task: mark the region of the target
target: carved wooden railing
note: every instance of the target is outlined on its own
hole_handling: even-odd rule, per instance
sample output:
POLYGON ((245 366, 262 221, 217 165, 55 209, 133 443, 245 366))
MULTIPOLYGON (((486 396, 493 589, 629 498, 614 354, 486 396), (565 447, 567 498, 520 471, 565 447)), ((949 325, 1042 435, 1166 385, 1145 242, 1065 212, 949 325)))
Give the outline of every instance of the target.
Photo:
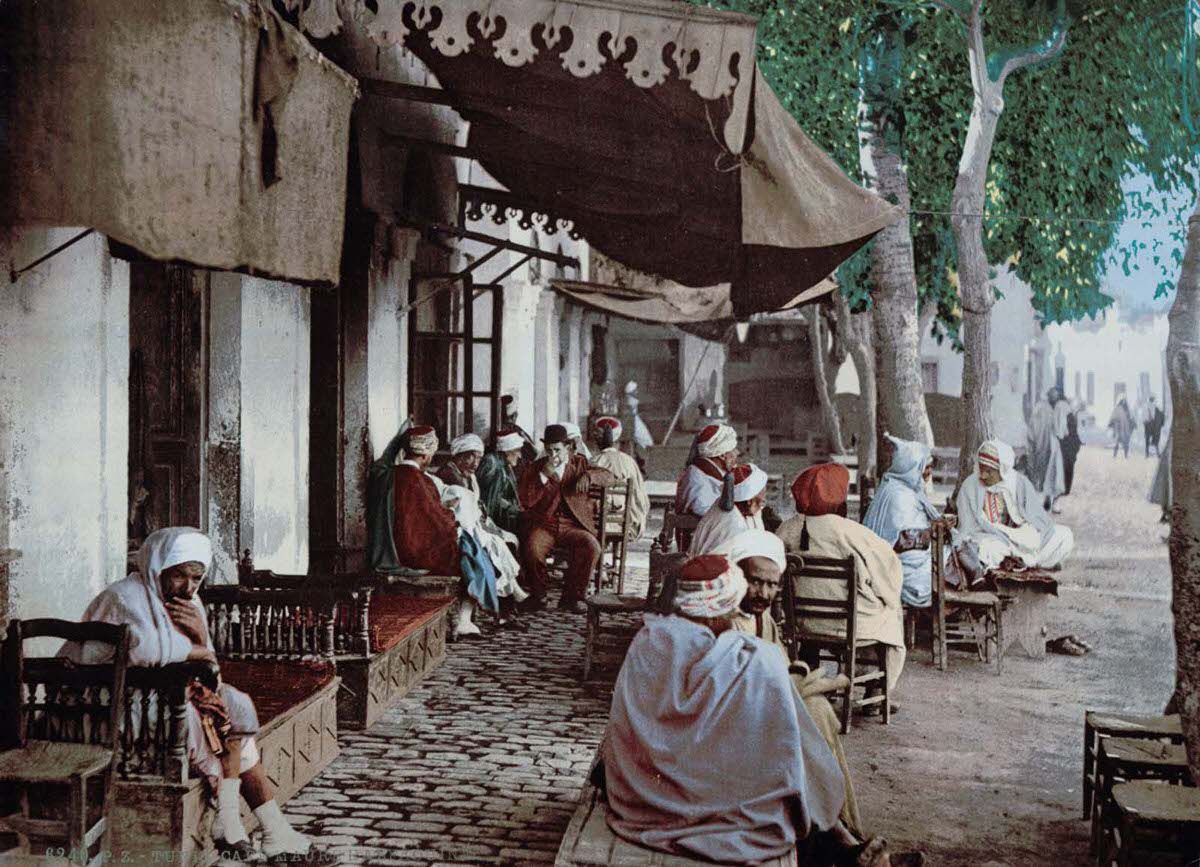
POLYGON ((210 635, 217 657, 230 659, 327 659, 337 656, 368 654, 370 633, 368 612, 372 591, 371 587, 318 587, 309 581, 249 586, 219 585, 202 589, 201 595, 208 617, 210 635))
MULTIPOLYGON (((181 782, 187 779, 188 768, 186 707, 188 686, 196 678, 215 687, 217 666, 204 662, 187 662, 159 667, 128 667, 125 676, 125 700, 120 719, 120 753, 116 770, 123 779, 147 777, 181 782)), ((91 681, 89 672, 105 666, 77 665, 64 658, 27 659, 23 665, 21 702, 27 712, 27 737, 38 740, 97 744, 109 741, 111 690, 91 681)))

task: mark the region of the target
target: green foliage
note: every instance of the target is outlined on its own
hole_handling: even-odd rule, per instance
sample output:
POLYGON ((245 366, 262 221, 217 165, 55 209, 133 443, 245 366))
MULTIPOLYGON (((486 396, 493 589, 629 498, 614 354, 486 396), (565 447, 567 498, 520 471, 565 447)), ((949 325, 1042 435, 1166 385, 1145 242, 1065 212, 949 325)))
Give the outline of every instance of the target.
MULTIPOLYGON (((1184 220, 1179 213, 1163 214, 1160 196, 1123 195, 1122 180, 1145 174, 1158 191, 1192 190, 1197 141, 1181 115, 1185 25, 1184 0, 992 0, 986 5, 985 39, 989 52, 989 75, 996 76, 1005 59, 1048 42, 1059 27, 1069 26, 1065 51, 1052 61, 1015 72, 1005 83, 1005 106, 989 171, 985 247, 994 266, 1009 264, 1033 288, 1035 308, 1045 321, 1065 321, 1093 314, 1111 302, 1099 287, 1108 267, 1132 267, 1135 250, 1114 248, 1118 220, 1172 219, 1181 249, 1184 220)), ((964 25, 956 14, 918 0, 712 0, 706 3, 759 16, 759 63, 777 95, 809 135, 853 177, 860 178, 858 143, 860 86, 885 88, 898 103, 894 115, 908 169, 913 209, 911 225, 921 298, 939 306, 938 331, 954 338, 957 332, 955 254, 947 215, 972 104, 964 25), (898 26, 904 36, 900 56, 880 55, 880 31, 898 26)), ((868 255, 864 249, 841 268, 838 275, 853 305, 862 306, 869 294, 868 255)), ((1161 290, 1171 284, 1178 269, 1178 256, 1153 250, 1161 290)), ((968 0, 952 0, 968 10, 968 0)))

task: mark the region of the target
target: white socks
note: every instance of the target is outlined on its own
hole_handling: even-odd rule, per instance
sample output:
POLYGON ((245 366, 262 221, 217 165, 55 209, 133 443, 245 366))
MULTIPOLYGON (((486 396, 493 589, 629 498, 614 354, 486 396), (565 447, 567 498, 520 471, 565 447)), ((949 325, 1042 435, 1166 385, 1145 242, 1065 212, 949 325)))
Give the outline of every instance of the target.
POLYGON ((222 839, 229 843, 247 841, 248 837, 240 817, 240 778, 221 779, 218 791, 218 811, 212 827, 212 835, 214 839, 222 839))
POLYGON ((468 597, 463 599, 461 603, 457 622, 455 628, 455 635, 474 634, 481 634, 481 630, 472 622, 472 617, 476 604, 474 600, 468 597))
POLYGON ((297 854, 307 854, 310 844, 308 838, 293 829, 283 815, 276 801, 272 799, 253 810, 262 827, 262 851, 268 857, 274 857, 282 853, 297 854))

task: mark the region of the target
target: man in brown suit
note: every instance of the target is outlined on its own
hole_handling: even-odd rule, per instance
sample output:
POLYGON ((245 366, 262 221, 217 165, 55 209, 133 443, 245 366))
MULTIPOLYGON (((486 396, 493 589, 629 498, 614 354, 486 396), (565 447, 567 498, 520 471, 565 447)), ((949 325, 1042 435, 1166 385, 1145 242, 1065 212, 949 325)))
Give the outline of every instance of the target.
POLYGON ((522 543, 522 568, 532 597, 524 605, 531 610, 544 609, 547 586, 546 559, 552 548, 561 547, 568 552, 568 567, 559 607, 577 613, 587 612, 582 599, 601 555, 592 505, 588 493, 591 484, 608 484, 615 478, 606 470, 590 466, 583 456, 573 454, 567 429, 563 425, 547 425, 542 441, 547 455, 522 467, 518 485, 518 495, 525 519, 524 536, 522 543))

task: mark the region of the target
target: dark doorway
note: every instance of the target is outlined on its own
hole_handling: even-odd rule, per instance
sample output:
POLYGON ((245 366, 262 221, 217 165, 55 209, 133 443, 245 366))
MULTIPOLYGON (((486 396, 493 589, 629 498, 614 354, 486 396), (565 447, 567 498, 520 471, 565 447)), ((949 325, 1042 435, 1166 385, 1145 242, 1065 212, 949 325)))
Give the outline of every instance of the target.
POLYGON ((185 266, 143 261, 130 262, 129 515, 129 551, 135 551, 149 533, 164 526, 201 526, 201 450, 204 434, 205 355, 204 312, 207 293, 207 273, 185 266))

